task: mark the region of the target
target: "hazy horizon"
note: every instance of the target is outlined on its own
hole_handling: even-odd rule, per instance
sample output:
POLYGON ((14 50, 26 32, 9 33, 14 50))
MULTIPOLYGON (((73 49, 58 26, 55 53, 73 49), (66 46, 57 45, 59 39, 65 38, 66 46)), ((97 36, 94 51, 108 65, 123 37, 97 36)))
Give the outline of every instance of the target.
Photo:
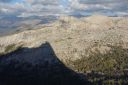
POLYGON ((37 24, 43 24, 50 21, 50 22, 54 21, 55 17, 58 16, 68 15, 78 17, 88 16, 96 14, 108 16, 128 16, 128 0, 0 0, 0 35, 10 30, 11 31, 15 30, 13 29, 20 30, 21 30, 21 26, 23 28, 22 26, 26 26, 34 28, 37 24))

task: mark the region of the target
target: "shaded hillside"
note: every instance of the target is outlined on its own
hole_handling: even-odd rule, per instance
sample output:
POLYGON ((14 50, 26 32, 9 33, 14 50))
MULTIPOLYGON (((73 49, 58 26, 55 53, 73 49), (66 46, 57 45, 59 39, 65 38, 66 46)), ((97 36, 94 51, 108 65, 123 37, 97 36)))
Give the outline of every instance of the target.
POLYGON ((53 50, 50 44, 48 43, 44 43, 46 44, 42 44, 40 47, 36 48, 21 48, 18 50, 9 54, 2 56, 0 56, 0 84, 3 85, 85 85, 85 84, 89 85, 92 84, 88 82, 86 78, 86 76, 84 80, 80 75, 76 73, 72 70, 68 68, 58 59, 53 50))

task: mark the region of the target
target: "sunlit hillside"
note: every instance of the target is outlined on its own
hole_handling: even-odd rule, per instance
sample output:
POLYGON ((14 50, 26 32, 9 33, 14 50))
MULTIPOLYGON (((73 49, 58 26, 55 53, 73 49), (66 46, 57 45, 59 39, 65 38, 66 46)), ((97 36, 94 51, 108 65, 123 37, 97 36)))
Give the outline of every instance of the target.
MULTIPOLYGON (((79 18, 77 18, 70 16, 65 16, 61 17, 57 20, 55 22, 43 25, 42 25, 40 29, 23 31, 12 35, 1 37, 0 38, 0 53, 1 57, 9 57, 8 54, 12 56, 17 56, 17 58, 14 58, 16 61, 21 62, 26 62, 35 65, 40 62, 38 61, 40 60, 34 60, 36 56, 39 57, 42 50, 36 51, 32 51, 32 55, 30 50, 23 50, 23 54, 22 55, 20 51, 16 51, 25 48, 31 49, 35 48, 39 48, 42 44, 49 43, 53 49, 57 57, 66 67, 71 69, 75 72, 77 73, 81 73, 86 76, 88 81, 92 83, 99 84, 97 83, 108 85, 108 83, 113 83, 109 85, 119 84, 117 85, 123 85, 128 83, 127 79, 128 79, 127 75, 128 73, 127 68, 128 70, 128 33, 128 17, 110 17, 98 15, 97 15, 92 16, 79 18), (21 55, 23 56, 24 53, 27 53, 26 58, 22 59, 23 58, 18 58, 21 55)), ((45 56, 45 50, 43 56, 43 59, 45 60, 52 64, 53 62, 50 56, 54 54, 46 54, 45 56)), ((9 59, 4 62, 11 62, 10 59, 9 59)))

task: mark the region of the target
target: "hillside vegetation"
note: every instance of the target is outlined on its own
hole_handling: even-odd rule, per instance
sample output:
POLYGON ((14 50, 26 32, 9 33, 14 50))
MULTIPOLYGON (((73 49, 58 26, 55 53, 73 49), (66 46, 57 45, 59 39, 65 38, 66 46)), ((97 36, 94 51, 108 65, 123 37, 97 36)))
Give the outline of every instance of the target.
MULTIPOLYGON (((43 25, 42 28, 35 30, 30 30, 19 33, 13 35, 1 37, 0 40, 0 55, 5 55, 12 52, 16 51, 17 49, 24 48, 34 48, 38 47, 44 43, 49 42, 54 50, 57 57, 68 67, 74 70, 75 72, 82 73, 88 76, 88 78, 91 82, 109 85, 119 84, 118 85, 128 84, 127 78, 128 60, 128 17, 110 17, 98 15, 94 15, 94 16, 87 17, 77 18, 70 16, 64 16, 52 23, 43 25)), ((33 60, 28 60, 28 62, 35 64, 37 63, 32 61, 33 60)), ((35 55, 30 55, 33 56, 35 55)))

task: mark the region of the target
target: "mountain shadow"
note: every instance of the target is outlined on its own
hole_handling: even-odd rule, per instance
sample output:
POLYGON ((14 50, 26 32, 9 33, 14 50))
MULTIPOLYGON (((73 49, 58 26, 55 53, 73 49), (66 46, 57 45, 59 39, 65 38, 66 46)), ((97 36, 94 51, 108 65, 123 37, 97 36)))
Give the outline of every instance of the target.
POLYGON ((10 53, 6 55, 0 56, 0 85, 91 85, 91 83, 90 82, 86 80, 86 76, 85 78, 72 70, 68 68, 58 59, 53 50, 51 46, 47 41, 46 43, 41 45, 40 47, 36 48, 21 48, 18 50, 14 52, 10 53))

